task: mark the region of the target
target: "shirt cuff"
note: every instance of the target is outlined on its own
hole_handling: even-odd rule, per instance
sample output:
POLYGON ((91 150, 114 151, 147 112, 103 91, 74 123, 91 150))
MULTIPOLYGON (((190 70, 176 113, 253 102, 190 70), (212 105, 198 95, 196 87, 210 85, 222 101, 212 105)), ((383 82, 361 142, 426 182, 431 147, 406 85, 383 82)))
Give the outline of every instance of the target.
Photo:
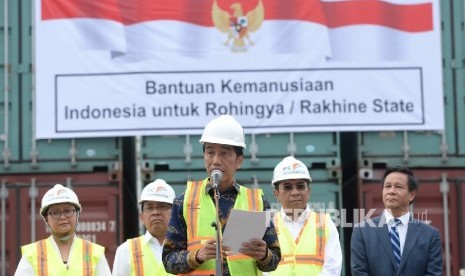
POLYGON ((272 254, 270 254, 270 251, 267 246, 266 249, 266 253, 264 258, 263 259, 257 260, 256 261, 258 264, 265 265, 270 262, 270 260, 272 256, 272 254))
POLYGON ((198 249, 194 251, 190 251, 187 256, 187 261, 190 268, 194 269, 198 268, 201 264, 202 263, 198 262, 196 256, 199 249, 198 249))

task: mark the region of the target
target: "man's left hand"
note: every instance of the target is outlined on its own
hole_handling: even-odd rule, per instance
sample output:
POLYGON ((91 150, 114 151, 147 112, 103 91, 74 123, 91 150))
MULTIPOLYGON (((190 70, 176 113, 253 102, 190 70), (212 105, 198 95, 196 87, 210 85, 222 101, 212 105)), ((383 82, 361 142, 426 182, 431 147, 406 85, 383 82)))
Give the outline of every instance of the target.
POLYGON ((255 259, 256 260, 261 260, 265 259, 267 252, 267 246, 265 242, 265 241, 258 239, 253 239, 249 242, 246 242, 242 244, 242 248, 240 249, 240 253, 251 257, 255 259))

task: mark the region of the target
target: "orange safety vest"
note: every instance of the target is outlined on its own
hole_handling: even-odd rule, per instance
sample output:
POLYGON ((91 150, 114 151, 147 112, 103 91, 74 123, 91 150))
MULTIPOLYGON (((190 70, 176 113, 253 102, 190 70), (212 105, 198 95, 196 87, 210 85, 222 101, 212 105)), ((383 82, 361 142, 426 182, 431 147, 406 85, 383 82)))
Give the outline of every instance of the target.
POLYGON ((139 237, 127 240, 129 248, 129 253, 131 257, 131 263, 130 267, 131 275, 135 276, 154 275, 173 275, 167 273, 164 268, 163 264, 158 260, 156 258, 148 242, 143 247, 142 244, 144 236, 139 237))
POLYGON ((328 214, 310 212, 309 216, 302 228, 299 234, 295 240, 283 222, 281 217, 281 213, 276 213, 274 217, 274 222, 277 232, 281 249, 282 258, 276 270, 269 275, 318 275, 322 270, 324 262, 325 249, 326 241, 329 235, 328 221, 330 218, 328 214))
POLYGON ((61 257, 58 252, 54 249, 51 241, 52 237, 42 240, 21 247, 22 254, 30 263, 34 269, 35 275, 42 276, 55 276, 77 275, 90 276, 95 275, 95 268, 99 260, 104 254, 104 247, 77 237, 74 237, 73 245, 71 254, 72 258, 70 261, 71 266, 67 267, 63 262, 61 257))
MULTIPOLYGON (((187 227, 187 248, 189 251, 201 249, 207 240, 215 238, 215 230, 210 224, 216 220, 216 210, 213 202, 211 198, 205 191, 206 184, 208 183, 208 177, 202 181, 188 182, 184 200, 183 213, 187 227)), ((262 199, 263 193, 261 189, 251 189, 241 186, 233 208, 238 210, 263 211, 263 201, 262 199)), ((258 270, 254 259, 245 255, 239 254, 226 257, 229 269, 231 275, 260 275, 263 273, 258 270)), ((200 265, 200 267, 187 274, 194 275, 211 275, 215 274, 215 260, 208 260, 200 265)))

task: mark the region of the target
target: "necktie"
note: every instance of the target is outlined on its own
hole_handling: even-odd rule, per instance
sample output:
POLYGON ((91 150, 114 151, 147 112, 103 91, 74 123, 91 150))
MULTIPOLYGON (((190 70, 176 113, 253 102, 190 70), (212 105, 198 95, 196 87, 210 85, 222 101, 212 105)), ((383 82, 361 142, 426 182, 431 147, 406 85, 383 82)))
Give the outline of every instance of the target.
POLYGON ((394 223, 390 228, 389 234, 391 242, 396 263, 397 263, 397 266, 399 266, 401 257, 400 245, 400 241, 399 234, 397 230, 397 227, 401 222, 398 218, 394 219, 394 223))

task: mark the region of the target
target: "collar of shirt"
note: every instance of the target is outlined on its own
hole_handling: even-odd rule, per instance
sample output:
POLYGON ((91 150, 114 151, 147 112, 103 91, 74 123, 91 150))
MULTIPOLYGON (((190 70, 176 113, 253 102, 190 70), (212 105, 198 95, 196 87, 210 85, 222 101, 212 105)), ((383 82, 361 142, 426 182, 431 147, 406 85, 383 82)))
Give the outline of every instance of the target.
MULTIPOLYGON (((394 219, 395 219, 390 211, 385 209, 384 211, 384 215, 386 220, 386 222, 390 228, 394 223, 394 219)), ((410 218, 410 212, 408 212, 399 217, 398 218, 401 222, 401 226, 405 227, 406 228, 408 227, 408 223, 410 218)))
MULTIPOLYGON (((71 257, 73 250, 72 251, 74 244, 75 246, 74 240, 75 242, 75 237, 77 237, 75 233, 74 233, 72 238, 71 236, 72 242, 72 243, 70 247, 68 258, 66 263, 69 268, 70 263, 72 258, 71 257)), ((58 245, 53 237, 53 235, 52 234, 49 238, 51 241, 52 245, 60 257, 60 254, 61 256, 60 250, 58 246, 58 245)))
POLYGON ((158 239, 157 239, 151 235, 147 230, 145 234, 144 235, 144 239, 143 237, 144 243, 144 244, 149 243, 158 247, 159 247, 163 246, 159 243, 158 239))
POLYGON ((299 217, 297 221, 293 221, 291 217, 287 216, 283 208, 281 210, 281 215, 283 223, 290 233, 294 239, 298 239, 297 238, 310 214, 311 211, 308 205, 307 205, 305 210, 299 215, 299 217))
POLYGON ((307 203, 305 210, 299 215, 299 217, 297 221, 292 220, 286 213, 284 209, 285 208, 281 208, 281 215, 283 222, 288 223, 294 223, 303 224, 307 219, 310 213, 310 209, 307 203))
POLYGON ((148 244, 155 256, 158 261, 162 262, 162 256, 163 244, 160 244, 158 240, 154 237, 147 231, 146 232, 143 239, 144 243, 145 244, 143 245, 148 244))
MULTIPOLYGON (((397 218, 402 222, 397 226, 398 235, 399 233, 400 247, 400 251, 403 252, 403 248, 404 248, 406 237, 408 229, 410 217, 410 213, 408 212, 397 218)), ((384 210, 384 214, 386 221, 388 227, 391 227, 395 224, 394 219, 395 219, 389 210, 384 210)))
MULTIPOLYGON (((209 182, 206 186, 205 191, 206 195, 207 194, 211 191, 212 191, 213 187, 209 182)), ((240 185, 234 180, 234 181, 232 188, 233 186, 238 193, 240 190, 240 185)), ((228 189, 229 191, 229 188, 228 189)))

